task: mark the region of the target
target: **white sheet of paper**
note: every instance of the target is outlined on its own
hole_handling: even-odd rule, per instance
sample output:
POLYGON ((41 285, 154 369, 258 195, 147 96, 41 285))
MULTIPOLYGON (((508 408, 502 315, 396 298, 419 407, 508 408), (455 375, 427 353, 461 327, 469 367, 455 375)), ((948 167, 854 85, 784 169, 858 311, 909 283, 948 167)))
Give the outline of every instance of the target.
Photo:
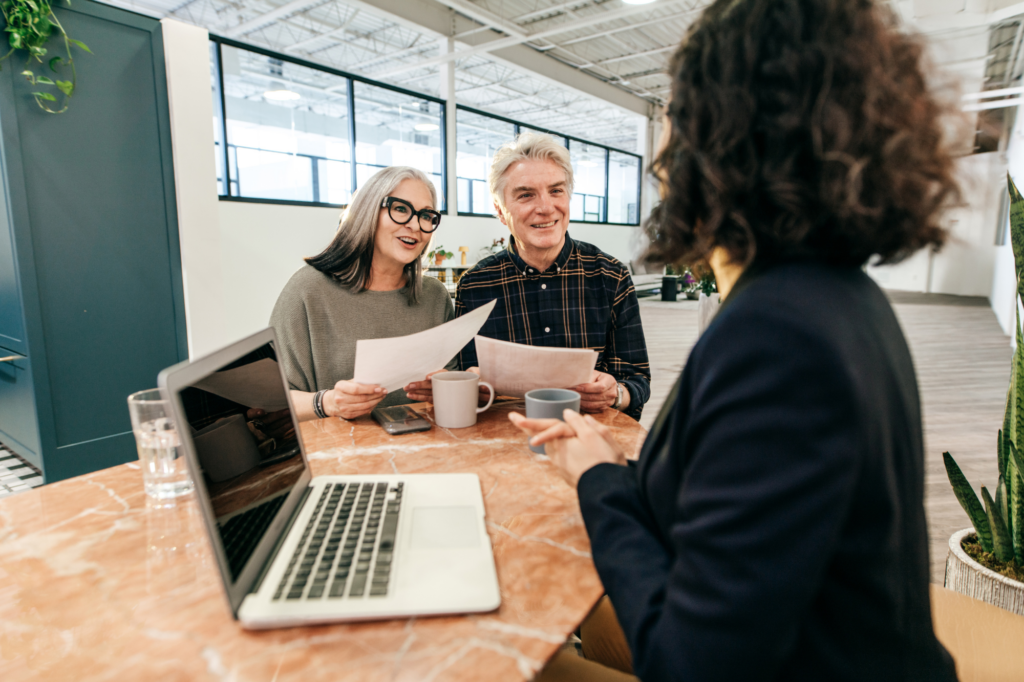
POLYGON ((541 388, 566 388, 590 382, 599 352, 589 349, 555 348, 517 344, 476 335, 475 340, 477 356, 482 380, 491 383, 499 395, 522 397, 529 391, 541 388))
POLYGON ((495 306, 495 300, 467 314, 434 328, 403 337, 357 340, 354 379, 357 383, 381 385, 388 392, 401 388, 414 381, 422 381, 428 373, 442 369, 479 331, 495 306))
POLYGON ((267 413, 289 408, 287 393, 283 386, 278 364, 275 360, 264 358, 256 362, 228 370, 214 373, 196 384, 195 386, 242 405, 264 409, 267 413))

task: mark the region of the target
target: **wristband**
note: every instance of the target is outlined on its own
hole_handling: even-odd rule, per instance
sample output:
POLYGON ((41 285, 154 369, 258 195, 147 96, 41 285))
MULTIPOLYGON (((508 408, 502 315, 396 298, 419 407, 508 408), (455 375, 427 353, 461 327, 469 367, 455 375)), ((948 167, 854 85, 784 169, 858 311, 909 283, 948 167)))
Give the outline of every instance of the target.
POLYGON ((316 416, 321 419, 327 418, 327 415, 323 408, 323 396, 326 394, 327 390, 320 390, 313 396, 313 409, 316 416))

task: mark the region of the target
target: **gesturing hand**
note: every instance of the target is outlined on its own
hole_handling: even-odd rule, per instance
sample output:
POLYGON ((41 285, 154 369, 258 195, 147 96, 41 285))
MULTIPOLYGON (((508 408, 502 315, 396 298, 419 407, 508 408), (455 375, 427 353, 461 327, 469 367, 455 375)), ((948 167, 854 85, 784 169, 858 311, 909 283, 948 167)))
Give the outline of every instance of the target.
POLYGON ((341 417, 345 419, 354 419, 370 413, 373 409, 387 394, 380 385, 365 385, 350 381, 340 381, 323 396, 323 408, 327 415, 333 417, 341 417))
POLYGON ((580 407, 583 412, 597 413, 613 405, 617 396, 617 383, 615 378, 609 374, 594 370, 590 383, 583 384, 571 387, 570 390, 580 393, 581 399, 580 407))
POLYGON ((583 473, 600 463, 610 463, 624 465, 626 461, 625 453, 608 428, 588 415, 582 416, 571 410, 564 410, 565 422, 553 419, 528 419, 517 413, 510 413, 509 418, 519 428, 529 435, 531 445, 545 445, 546 452, 563 477, 574 489, 583 473))

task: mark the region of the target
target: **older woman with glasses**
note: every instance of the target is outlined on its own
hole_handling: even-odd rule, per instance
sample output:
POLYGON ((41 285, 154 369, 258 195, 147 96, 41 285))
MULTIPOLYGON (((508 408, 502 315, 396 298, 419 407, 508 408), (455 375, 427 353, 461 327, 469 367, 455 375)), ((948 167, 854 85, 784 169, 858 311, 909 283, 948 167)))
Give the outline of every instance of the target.
POLYGON ((331 416, 353 419, 370 413, 375 407, 430 400, 430 382, 425 379, 387 394, 381 386, 352 382, 357 340, 409 335, 444 323, 454 316, 454 307, 445 286, 435 278, 423 276, 422 255, 440 222, 435 188, 425 173, 410 167, 389 167, 377 173, 359 189, 342 218, 334 239, 320 255, 305 259, 307 264, 294 274, 280 294, 269 321, 278 334, 279 352, 292 392, 293 403, 300 421, 331 416))

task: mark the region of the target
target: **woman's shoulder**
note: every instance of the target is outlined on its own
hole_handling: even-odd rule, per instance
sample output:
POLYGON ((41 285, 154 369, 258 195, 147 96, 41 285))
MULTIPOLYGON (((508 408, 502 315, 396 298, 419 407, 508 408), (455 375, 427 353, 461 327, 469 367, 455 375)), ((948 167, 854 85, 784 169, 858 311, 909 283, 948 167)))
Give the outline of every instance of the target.
POLYGON ((301 299, 327 288, 337 288, 338 284, 332 277, 305 263, 289 279, 282 290, 281 297, 301 299))
POLYGON ((444 283, 435 277, 427 275, 423 277, 421 296, 423 302, 428 304, 435 304, 444 303, 451 300, 451 296, 444 283))

